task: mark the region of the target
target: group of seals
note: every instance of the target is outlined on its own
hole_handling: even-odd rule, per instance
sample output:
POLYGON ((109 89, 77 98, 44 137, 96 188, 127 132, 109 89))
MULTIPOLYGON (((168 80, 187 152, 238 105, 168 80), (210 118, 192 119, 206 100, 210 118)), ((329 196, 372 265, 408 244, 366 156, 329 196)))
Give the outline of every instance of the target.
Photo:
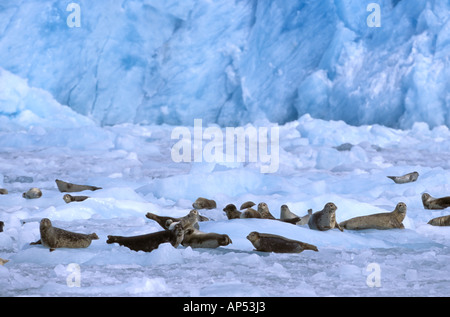
POLYGON ((135 251, 141 251, 150 252, 158 247, 162 243, 170 242, 176 249, 180 244, 186 247, 199 248, 216 248, 220 246, 225 246, 233 242, 227 234, 209 233, 203 232, 199 230, 198 221, 208 221, 208 218, 201 216, 196 209, 192 209, 186 216, 180 218, 176 218, 165 216, 161 216, 148 212, 145 217, 156 222, 165 230, 145 235, 125 237, 119 236, 108 236, 107 244, 116 243, 125 246, 135 251))

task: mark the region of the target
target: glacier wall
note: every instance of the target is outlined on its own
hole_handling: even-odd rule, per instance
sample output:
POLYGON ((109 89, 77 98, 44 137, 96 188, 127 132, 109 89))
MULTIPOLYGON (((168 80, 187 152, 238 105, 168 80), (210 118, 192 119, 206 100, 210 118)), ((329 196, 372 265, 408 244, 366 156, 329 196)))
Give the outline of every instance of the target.
POLYGON ((0 67, 27 80, 29 85, 50 92, 56 100, 102 125, 125 123, 192 125, 194 118, 202 118, 204 123, 217 123, 224 126, 233 126, 262 119, 283 124, 307 113, 314 117, 329 120, 343 120, 351 125, 380 124, 397 128, 410 128, 414 122, 424 121, 431 127, 450 124, 450 0, 279 0, 269 1, 247 0, 123 0, 113 1, 7 0, 0 3, 0 67), (368 3, 378 3, 380 7, 381 27, 368 27, 368 3), (70 2, 79 4, 81 27, 68 27, 67 19, 71 12, 65 9, 70 2))

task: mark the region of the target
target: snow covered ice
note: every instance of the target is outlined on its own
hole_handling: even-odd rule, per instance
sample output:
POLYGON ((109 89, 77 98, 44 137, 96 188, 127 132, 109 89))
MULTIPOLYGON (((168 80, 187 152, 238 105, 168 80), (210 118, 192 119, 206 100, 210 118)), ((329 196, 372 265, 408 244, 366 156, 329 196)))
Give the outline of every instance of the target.
POLYGON ((58 1, 28 1, 20 6, 8 1, 0 7, 0 186, 10 193, 0 196, 0 220, 6 224, 0 235, 0 258, 10 260, 0 268, 0 296, 448 296, 450 292, 450 227, 433 227, 426 223, 432 218, 449 214, 449 210, 424 210, 420 195, 426 191, 434 197, 450 196, 450 166, 448 26, 449 4, 442 1, 380 1, 383 20, 379 33, 365 25, 368 13, 364 1, 279 2, 233 1, 125 1, 119 6, 109 6, 99 1, 80 1, 82 23, 80 28, 68 29, 66 5, 58 1), (176 141, 170 135, 179 124, 193 130, 194 119, 203 119, 203 128, 214 127, 225 131, 227 126, 279 127, 279 169, 274 173, 261 173, 261 162, 174 162, 170 152, 176 141), (404 229, 320 232, 282 222, 259 219, 227 219, 222 209, 231 202, 238 206, 248 200, 267 203, 272 214, 279 218, 280 206, 285 204, 296 214, 304 216, 308 209, 321 210, 328 201, 337 204, 336 218, 340 222, 356 216, 392 211, 400 200, 408 206, 404 229), (136 252, 116 244, 106 244, 107 235, 133 236, 161 230, 157 223, 144 217, 147 212, 176 217, 187 215, 198 196, 216 200, 218 208, 199 212, 212 220, 200 223, 200 230, 229 235, 233 244, 215 249, 194 249, 163 244, 151 253, 136 252), (58 249, 52 252, 40 245, 28 245, 40 238, 39 221, 46 216, 56 227, 81 233, 96 232, 100 239, 84 249, 58 249), (268 254, 254 251, 246 236, 252 231, 272 233, 316 245, 320 252, 305 251, 299 254, 268 254), (99 191, 81 193, 91 197, 83 202, 64 203, 54 179, 103 187, 99 191), (415 171, 420 175, 416 183, 396 184, 386 177, 415 171), (27 201, 21 195, 33 186, 42 189, 43 197, 27 201))

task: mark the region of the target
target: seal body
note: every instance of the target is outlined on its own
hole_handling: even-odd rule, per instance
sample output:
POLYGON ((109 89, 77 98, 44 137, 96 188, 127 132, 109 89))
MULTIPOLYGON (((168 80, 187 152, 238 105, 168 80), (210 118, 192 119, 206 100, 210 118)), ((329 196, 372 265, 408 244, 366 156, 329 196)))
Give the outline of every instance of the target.
POLYGON ((226 246, 232 242, 229 236, 225 234, 212 233, 208 233, 192 228, 191 228, 187 230, 186 229, 184 238, 182 242, 183 246, 187 247, 189 246, 193 248, 216 248, 220 246, 226 246))
POLYGON ((386 176, 391 179, 396 183, 399 184, 402 184, 411 182, 415 182, 418 179, 419 173, 415 171, 414 172, 406 174, 402 176, 386 176))
POLYGON ((262 218, 261 214, 256 210, 252 208, 249 208, 247 209, 241 213, 240 217, 241 219, 254 218, 262 218))
POLYGON ((274 220, 276 219, 270 212, 268 207, 266 203, 263 202, 258 204, 258 211, 261 215, 261 218, 266 219, 270 219, 274 220))
POLYGON ((23 193, 22 197, 26 199, 36 199, 41 197, 42 195, 42 193, 40 189, 38 188, 31 188, 25 193, 23 193))
POLYGON ((302 217, 297 216, 295 213, 291 212, 288 206, 286 205, 282 205, 280 209, 280 219, 286 222, 289 220, 291 220, 299 218, 300 219, 294 223, 297 225, 304 225, 308 223, 309 219, 312 214, 312 209, 308 209, 308 214, 302 217))
POLYGON ((247 238, 253 245, 256 251, 268 252, 281 253, 300 253, 305 250, 309 250, 318 251, 318 248, 314 245, 295 240, 289 239, 282 236, 272 234, 264 233, 260 233, 255 231, 248 234, 247 238))
POLYGON ((242 214, 241 212, 237 210, 236 206, 233 204, 228 204, 223 210, 226 214, 228 219, 230 220, 232 219, 236 219, 240 218, 241 214, 242 214))
POLYGON ((426 193, 422 194, 422 202, 425 209, 435 210, 439 210, 444 209, 450 206, 450 196, 443 197, 439 198, 435 198, 428 194, 429 193, 426 193))
POLYGON ((377 229, 381 230, 388 229, 402 229, 405 227, 402 223, 406 215, 407 208, 405 203, 399 202, 393 212, 373 214, 371 215, 355 217, 345 221, 341 222, 339 225, 343 228, 350 230, 377 229))
POLYGON ((96 240, 100 238, 94 233, 88 234, 77 233, 65 230, 59 228, 53 227, 51 221, 47 218, 43 218, 40 223, 40 231, 41 239, 36 242, 30 244, 32 245, 37 244, 41 244, 46 247, 50 248, 50 251, 54 251, 54 249, 59 248, 85 248, 90 245, 92 240, 96 240))
POLYGON ((192 205, 194 209, 213 209, 217 208, 216 202, 213 200, 208 199, 201 197, 199 197, 192 205))
POLYGON ((443 216, 431 219, 428 223, 429 224, 433 226, 450 226, 450 215, 446 215, 448 216, 443 216))
POLYGON ((173 230, 165 230, 143 235, 133 236, 128 237, 108 235, 108 240, 106 241, 108 244, 117 243, 122 246, 128 247, 130 249, 134 251, 139 251, 150 252, 158 248, 160 244, 165 243, 169 243, 175 248, 179 246, 182 241, 184 237, 184 231, 180 223, 174 226, 173 230))
POLYGON ((73 196, 69 194, 65 194, 63 197, 63 199, 66 203, 75 202, 80 202, 85 200, 89 198, 89 196, 73 196))
POLYGON ((3 188, 0 188, 0 195, 4 195, 8 194, 8 190, 3 188))
POLYGON ((240 210, 244 210, 245 209, 250 208, 256 205, 255 203, 251 201, 246 201, 248 202, 244 202, 240 207, 240 210))
POLYGON ((189 212, 189 214, 183 217, 179 218, 170 217, 166 216, 160 216, 150 212, 146 213, 146 217, 155 221, 164 229, 169 229, 170 226, 177 223, 181 223, 184 229, 186 229, 189 227, 198 227, 198 221, 206 221, 209 219, 198 214, 197 210, 194 209, 189 212))
POLYGON ((325 231, 330 229, 337 228, 341 231, 343 230, 336 221, 336 217, 335 213, 337 209, 337 207, 334 203, 330 202, 324 206, 323 210, 313 213, 308 220, 308 224, 309 228, 314 230, 325 231))
POLYGON ((56 179, 55 181, 60 192, 80 192, 85 190, 89 190, 93 191, 98 190, 103 188, 100 187, 93 186, 87 185, 79 185, 70 183, 60 180, 56 179))

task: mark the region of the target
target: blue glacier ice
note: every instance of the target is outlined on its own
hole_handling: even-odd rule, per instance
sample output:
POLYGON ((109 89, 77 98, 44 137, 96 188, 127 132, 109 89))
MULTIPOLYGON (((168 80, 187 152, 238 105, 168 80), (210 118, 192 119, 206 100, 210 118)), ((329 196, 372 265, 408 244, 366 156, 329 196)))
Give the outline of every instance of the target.
POLYGON ((7 1, 0 2, 0 67, 27 80, 30 86, 49 91, 58 103, 68 106, 102 126, 126 123, 192 125, 194 118, 201 118, 206 123, 217 123, 223 126, 238 125, 263 119, 282 124, 299 118, 308 112, 312 117, 328 120, 342 120, 351 125, 378 124, 396 128, 411 128, 415 122, 426 122, 431 127, 450 124, 450 2, 441 0, 296 0, 259 1, 255 0, 140 0, 104 1, 72 0, 80 6, 81 27, 69 27, 66 20, 72 12, 66 10, 69 1, 47 0, 7 1), (366 7, 371 3, 379 3, 381 27, 368 27, 367 19, 370 14, 366 7))

